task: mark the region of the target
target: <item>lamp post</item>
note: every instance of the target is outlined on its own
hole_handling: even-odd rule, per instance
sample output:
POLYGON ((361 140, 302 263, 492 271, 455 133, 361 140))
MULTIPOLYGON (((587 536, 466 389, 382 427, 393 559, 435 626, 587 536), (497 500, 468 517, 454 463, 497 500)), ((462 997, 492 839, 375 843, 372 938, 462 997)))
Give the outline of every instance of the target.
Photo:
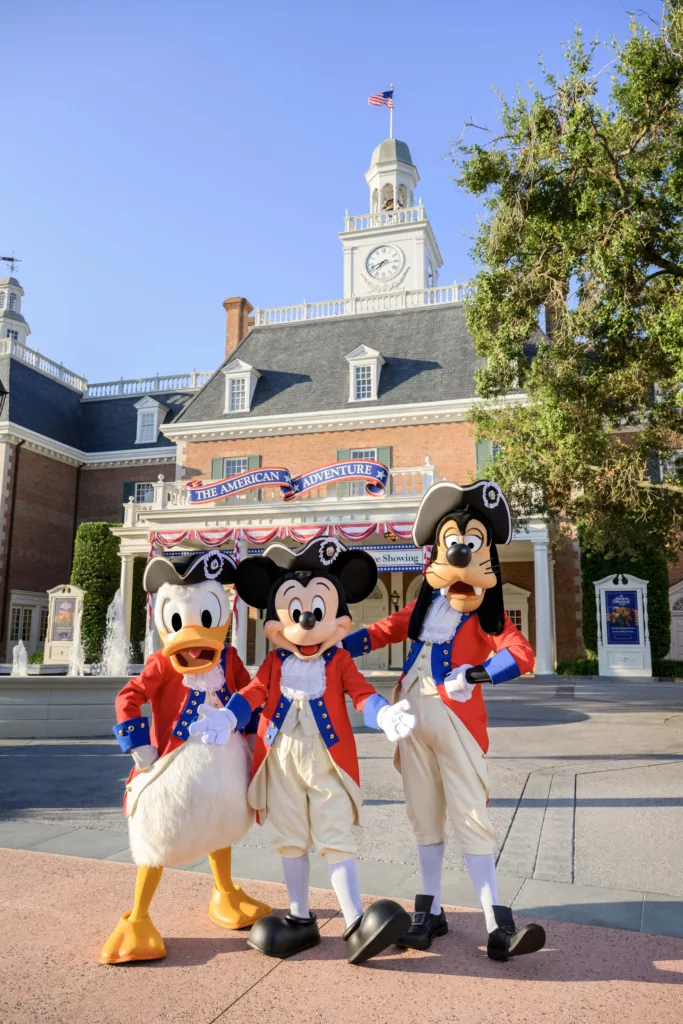
POLYGON ((400 597, 397 590, 393 590, 391 594, 391 599, 393 606, 394 613, 399 610, 399 603, 400 597))

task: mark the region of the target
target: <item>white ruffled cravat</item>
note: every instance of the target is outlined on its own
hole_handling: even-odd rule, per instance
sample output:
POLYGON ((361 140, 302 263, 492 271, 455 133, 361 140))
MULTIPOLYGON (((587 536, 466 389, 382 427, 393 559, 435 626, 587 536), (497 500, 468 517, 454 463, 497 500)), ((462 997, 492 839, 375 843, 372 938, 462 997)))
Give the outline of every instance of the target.
POLYGON ((452 639, 462 618, 462 613, 452 608, 442 589, 439 596, 432 601, 425 618, 420 636, 420 640, 433 643, 445 643, 452 639))
POLYGON ((292 701, 281 730, 286 735, 291 734, 297 724, 300 724, 305 735, 314 735, 319 732, 318 727, 310 707, 310 700, 320 697, 325 692, 326 678, 326 670, 323 658, 319 657, 309 661, 304 661, 291 654, 282 663, 280 690, 283 695, 292 701))

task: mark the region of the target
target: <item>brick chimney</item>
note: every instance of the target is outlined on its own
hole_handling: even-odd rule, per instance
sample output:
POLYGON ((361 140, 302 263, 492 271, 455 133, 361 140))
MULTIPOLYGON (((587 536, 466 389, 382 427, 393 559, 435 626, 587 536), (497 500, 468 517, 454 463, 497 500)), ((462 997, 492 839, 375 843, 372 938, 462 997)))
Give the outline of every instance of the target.
POLYGON ((253 309, 253 305, 244 297, 233 297, 223 301, 223 306, 226 311, 226 344, 225 353, 227 358, 231 355, 248 332, 254 321, 249 315, 253 309))

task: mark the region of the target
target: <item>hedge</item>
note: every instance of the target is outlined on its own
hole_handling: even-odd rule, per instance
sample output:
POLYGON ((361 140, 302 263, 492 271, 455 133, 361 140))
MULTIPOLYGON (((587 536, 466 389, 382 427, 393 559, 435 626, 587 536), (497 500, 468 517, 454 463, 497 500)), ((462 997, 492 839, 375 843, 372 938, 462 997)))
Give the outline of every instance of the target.
POLYGON ((668 565, 662 548, 652 540, 645 539, 637 549, 625 555, 610 555, 588 548, 581 543, 582 610, 582 628, 585 651, 589 660, 597 658, 597 620, 594 582, 612 574, 623 573, 633 575, 648 581, 647 596, 649 629, 652 661, 664 660, 670 648, 670 619, 668 565))
POLYGON ((120 572, 119 540, 110 532, 110 524, 99 522, 81 523, 77 531, 70 584, 83 588, 84 596, 81 637, 86 662, 91 663, 100 660, 106 629, 106 612, 120 584, 120 572))
MULTIPOLYGON (((559 662, 555 674, 567 676, 595 676, 599 675, 598 661, 591 659, 572 659, 559 662)), ((652 661, 652 672, 654 677, 683 679, 683 661, 664 659, 652 661)))

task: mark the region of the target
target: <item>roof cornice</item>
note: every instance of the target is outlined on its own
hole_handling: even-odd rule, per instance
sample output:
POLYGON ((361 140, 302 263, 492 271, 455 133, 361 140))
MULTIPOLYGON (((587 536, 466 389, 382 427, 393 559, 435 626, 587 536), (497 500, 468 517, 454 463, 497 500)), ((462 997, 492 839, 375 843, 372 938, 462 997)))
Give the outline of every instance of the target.
POLYGON ((92 452, 88 453, 9 421, 0 424, 0 442, 15 444, 21 441, 26 448, 69 465, 90 468, 111 467, 118 464, 122 465, 135 464, 159 464, 175 461, 176 451, 174 444, 158 448, 128 449, 109 452, 92 452))
MULTIPOLYGON (((380 406, 375 402, 359 407, 304 413, 299 412, 266 416, 228 416, 215 420, 162 424, 161 432, 174 442, 182 441, 242 438, 342 431, 466 421, 474 407, 482 403, 482 398, 470 398, 386 406, 380 406)), ((500 400, 500 405, 513 405, 525 402, 527 397, 519 393, 500 400)))

